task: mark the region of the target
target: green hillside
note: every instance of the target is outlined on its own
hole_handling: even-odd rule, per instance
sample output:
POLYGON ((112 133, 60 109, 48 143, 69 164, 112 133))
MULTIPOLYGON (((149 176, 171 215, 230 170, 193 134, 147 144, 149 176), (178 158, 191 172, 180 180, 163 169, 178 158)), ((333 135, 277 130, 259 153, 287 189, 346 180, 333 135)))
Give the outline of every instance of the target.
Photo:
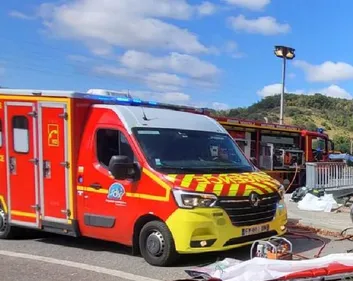
MULTIPOLYGON (((350 147, 350 139, 353 138, 353 100, 341 99, 324 96, 323 94, 308 95, 286 94, 285 97, 284 123, 299 126, 310 130, 314 130, 318 127, 324 128, 326 132, 335 143, 335 148, 349 153, 350 147)), ((269 122, 273 122, 277 123, 279 119, 279 115, 280 95, 267 97, 256 103, 246 108, 236 108, 225 111, 218 111, 213 113, 220 116, 225 116, 262 121, 264 123, 267 116, 269 122)))

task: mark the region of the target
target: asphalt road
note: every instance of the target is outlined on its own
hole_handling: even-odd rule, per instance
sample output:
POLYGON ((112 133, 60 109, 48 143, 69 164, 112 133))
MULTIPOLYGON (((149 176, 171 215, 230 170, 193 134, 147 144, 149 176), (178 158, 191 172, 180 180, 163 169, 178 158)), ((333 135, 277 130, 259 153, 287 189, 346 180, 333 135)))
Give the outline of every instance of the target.
MULTIPOLYGON (((0 281, 33 281, 45 281, 49 280, 58 281, 83 280, 87 281, 100 280, 120 280, 143 281, 174 280, 187 277, 184 269, 208 263, 227 257, 245 260, 249 258, 249 247, 219 254, 184 257, 177 266, 169 268, 161 268, 149 266, 141 257, 134 257, 129 254, 129 249, 116 244, 89 239, 79 239, 49 234, 35 233, 18 240, 0 240, 0 281)), ((305 238, 291 238, 294 248, 294 252, 312 258, 318 251, 322 242, 305 238)), ((322 255, 345 252, 353 247, 353 242, 347 240, 338 242, 328 238, 322 238, 327 244, 322 255)))

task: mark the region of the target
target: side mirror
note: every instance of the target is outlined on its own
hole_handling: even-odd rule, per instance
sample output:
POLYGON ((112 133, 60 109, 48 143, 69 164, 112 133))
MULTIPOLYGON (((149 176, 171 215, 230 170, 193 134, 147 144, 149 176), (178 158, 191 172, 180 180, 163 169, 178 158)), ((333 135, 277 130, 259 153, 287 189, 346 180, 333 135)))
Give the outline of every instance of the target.
POLYGON ((258 163, 256 158, 254 157, 250 157, 250 160, 253 165, 257 167, 258 163))
POLYGON ((109 170, 115 179, 120 180, 133 179, 131 180, 138 181, 141 177, 141 171, 140 166, 136 163, 131 162, 127 156, 117 155, 111 157, 109 164, 109 170))

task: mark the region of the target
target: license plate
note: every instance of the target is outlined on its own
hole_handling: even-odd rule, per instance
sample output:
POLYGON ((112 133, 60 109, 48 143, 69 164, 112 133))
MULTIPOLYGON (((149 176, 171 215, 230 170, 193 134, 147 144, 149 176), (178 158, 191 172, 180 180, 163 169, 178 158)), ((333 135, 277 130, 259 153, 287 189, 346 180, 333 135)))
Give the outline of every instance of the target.
POLYGON ((243 228, 242 231, 242 236, 245 236, 252 235, 260 233, 269 231, 269 226, 268 224, 266 225, 260 225, 247 228, 243 228))

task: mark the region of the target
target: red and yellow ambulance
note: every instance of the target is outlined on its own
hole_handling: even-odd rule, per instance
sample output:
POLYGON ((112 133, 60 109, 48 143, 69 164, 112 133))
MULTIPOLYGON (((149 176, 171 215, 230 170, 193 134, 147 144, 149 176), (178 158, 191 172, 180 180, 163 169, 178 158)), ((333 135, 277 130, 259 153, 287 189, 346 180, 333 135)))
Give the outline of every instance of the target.
POLYGON ((223 127, 213 119, 203 114, 190 113, 194 109, 142 101, 126 97, 108 97, 76 92, 0 89, 0 238, 11 238, 22 226, 65 235, 93 237, 132 246, 133 253, 140 253, 149 264, 160 266, 172 265, 180 254, 187 254, 227 250, 248 244, 255 240, 284 234, 286 230, 287 214, 283 198, 284 189, 278 182, 252 165, 223 127))

